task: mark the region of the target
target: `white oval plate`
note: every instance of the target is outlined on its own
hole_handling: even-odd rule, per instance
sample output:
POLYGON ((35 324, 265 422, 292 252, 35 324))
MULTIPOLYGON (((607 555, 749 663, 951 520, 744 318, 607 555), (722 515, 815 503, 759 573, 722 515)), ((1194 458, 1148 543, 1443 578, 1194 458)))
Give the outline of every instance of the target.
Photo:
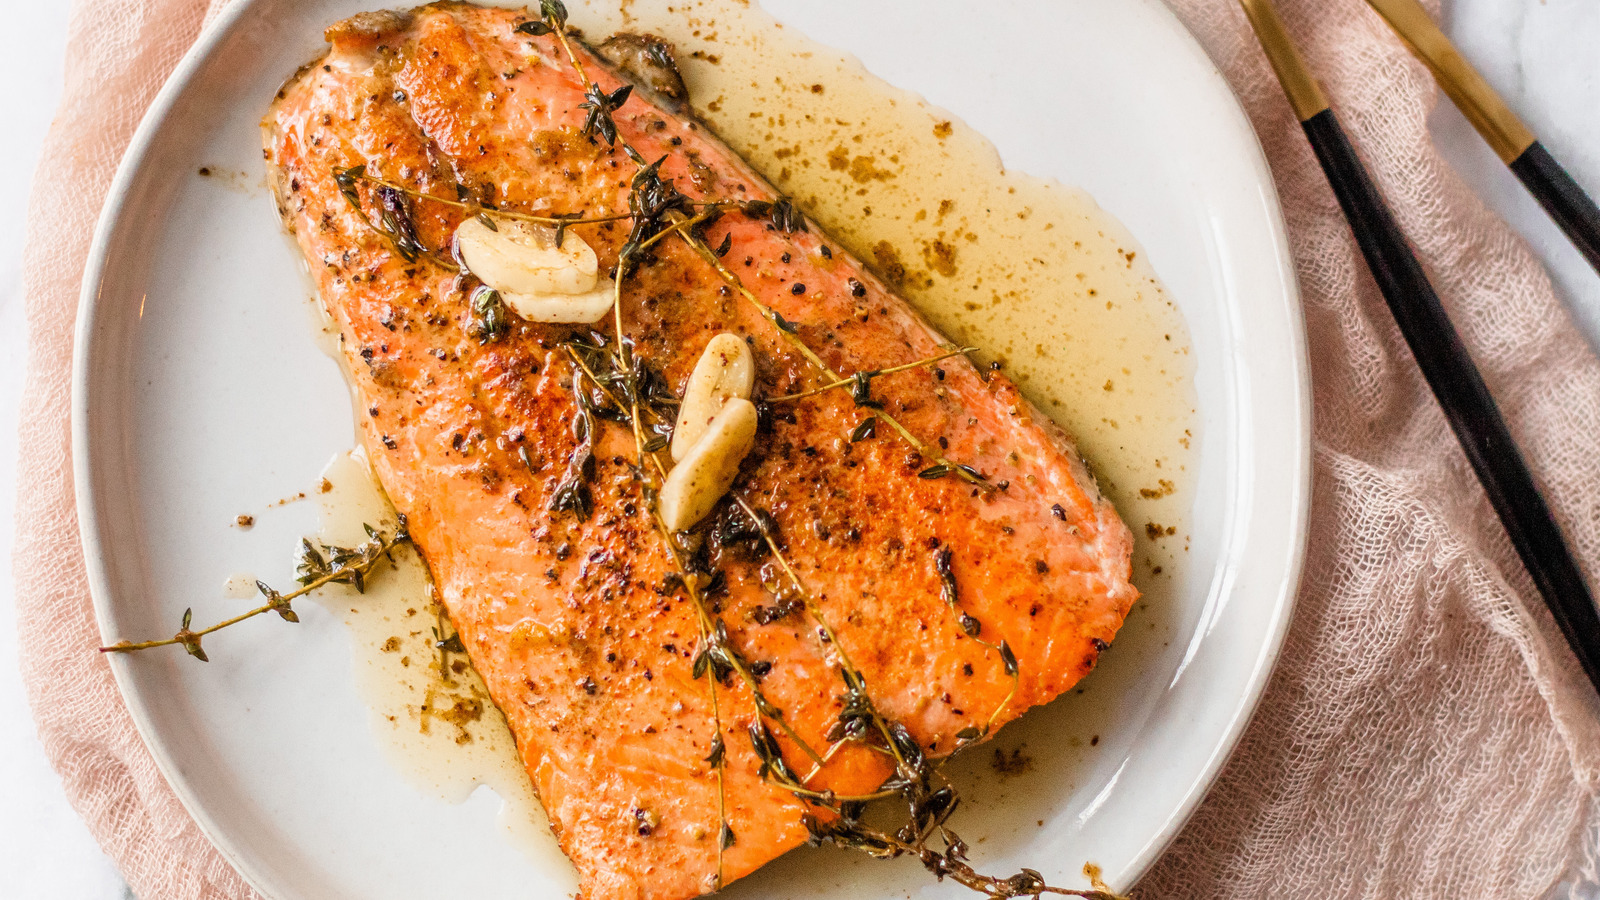
MULTIPOLYGON (((1128 888, 1182 824, 1231 750, 1265 682, 1287 624, 1300 567, 1309 491, 1309 389, 1296 284, 1273 184, 1248 120, 1204 53, 1158 0, 1012 0, 983 4, 982 37, 972 34, 970 3, 954 1, 765 0, 779 21, 860 58, 870 71, 958 115, 995 142, 1008 166, 1083 187, 1137 236, 1192 330, 1202 437, 1190 556, 1169 608, 1140 610, 1130 622, 1163 630, 1137 652, 1111 653, 1080 695, 1070 695, 1001 734, 1029 742, 1033 772, 981 783, 963 812, 964 831, 982 868, 1005 875, 1026 864, 1073 885, 1085 860, 1099 864, 1112 887, 1128 888)), ((232 572, 284 573, 293 540, 316 529, 311 503, 289 505, 246 533, 225 524, 307 484, 353 437, 348 396, 334 364, 313 346, 298 261, 260 184, 259 119, 283 79, 319 51, 323 26, 382 0, 240 0, 213 26, 180 65, 140 127, 111 191, 84 280, 75 369, 74 450, 82 533, 96 609, 107 640, 167 633, 188 605, 205 621, 240 601, 219 601, 216 587, 232 572), (242 176, 200 178, 199 167, 242 176)), ((174 651, 115 657, 110 661, 138 727, 179 796, 221 850, 267 898, 551 897, 572 890, 571 870, 520 851, 495 823, 496 799, 483 790, 458 806, 413 790, 386 762, 354 686, 345 630, 318 605, 303 606, 301 626, 260 622, 209 638, 209 666, 174 651)), ((962 888, 934 885, 913 861, 884 864, 836 851, 801 851, 734 885, 728 893, 748 897, 960 896, 962 888)))

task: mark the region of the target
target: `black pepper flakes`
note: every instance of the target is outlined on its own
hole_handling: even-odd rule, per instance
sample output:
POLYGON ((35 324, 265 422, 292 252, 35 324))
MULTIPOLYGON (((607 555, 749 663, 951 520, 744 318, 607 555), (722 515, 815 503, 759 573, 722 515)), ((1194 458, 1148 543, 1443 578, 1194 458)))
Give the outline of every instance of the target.
POLYGON ((791 286, 790 293, 797 296, 802 295, 807 291, 806 285, 797 282, 791 286))

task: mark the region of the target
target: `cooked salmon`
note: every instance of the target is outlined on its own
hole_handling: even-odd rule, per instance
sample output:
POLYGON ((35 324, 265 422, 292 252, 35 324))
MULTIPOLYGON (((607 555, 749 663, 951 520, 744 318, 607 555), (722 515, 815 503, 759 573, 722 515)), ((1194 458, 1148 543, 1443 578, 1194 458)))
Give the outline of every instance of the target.
MULTIPOLYGON (((775 782, 754 748, 749 726, 766 721, 786 762, 818 793, 869 795, 894 772, 884 752, 838 735, 845 659, 856 668, 875 708, 936 758, 1068 690, 1092 669, 1138 595, 1130 580, 1132 537, 1064 434, 1001 373, 977 370, 964 355, 871 378, 864 393, 842 388, 782 401, 828 383, 796 338, 835 373, 872 372, 942 356, 951 346, 868 269, 812 224, 765 213, 779 195, 688 110, 661 42, 631 35, 595 49, 574 38, 573 51, 606 96, 637 82, 615 111, 616 145, 585 129, 585 86, 554 35, 519 32, 529 13, 444 2, 403 13, 364 14, 328 28, 329 51, 283 87, 264 122, 265 152, 281 213, 310 267, 357 398, 359 427, 376 474, 431 568, 441 600, 516 739, 521 758, 589 900, 679 900, 709 892, 805 842, 816 807, 775 782), (630 425, 593 412, 603 401, 577 368, 572 345, 616 350, 609 326, 529 322, 508 309, 487 329, 478 288, 450 253, 456 229, 483 213, 624 215, 636 167, 623 145, 660 164, 659 175, 690 199, 741 203, 703 227, 703 242, 721 251, 722 274, 684 239, 661 239, 625 274, 619 312, 632 354, 662 387, 679 396, 708 342, 726 332, 743 339, 754 357, 761 429, 726 498, 685 543, 700 554, 697 602, 651 513, 630 425), (746 665, 750 679, 697 665, 707 640, 699 602, 746 665), (733 522, 757 521, 776 546, 735 546, 733 522), (779 319, 734 289, 730 274, 779 319), (756 690, 781 714, 759 715, 756 690)), ((620 218, 565 229, 594 249, 602 282, 617 266, 631 223, 620 218)))

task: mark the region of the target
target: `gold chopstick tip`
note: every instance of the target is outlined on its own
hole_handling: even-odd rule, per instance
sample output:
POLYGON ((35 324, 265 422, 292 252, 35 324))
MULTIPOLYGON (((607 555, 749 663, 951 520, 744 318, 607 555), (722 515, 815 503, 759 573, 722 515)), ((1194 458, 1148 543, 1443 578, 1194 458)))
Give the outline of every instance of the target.
POLYGON ((1417 0, 1366 0, 1383 17, 1417 57, 1429 67, 1440 86, 1501 159, 1509 165, 1524 153, 1535 140, 1534 134, 1511 110, 1487 82, 1462 56, 1417 0))
POLYGON ((1299 120, 1305 122, 1329 108, 1329 104, 1319 84, 1312 75, 1298 49, 1289 35, 1271 0, 1240 0, 1241 5, 1299 120))

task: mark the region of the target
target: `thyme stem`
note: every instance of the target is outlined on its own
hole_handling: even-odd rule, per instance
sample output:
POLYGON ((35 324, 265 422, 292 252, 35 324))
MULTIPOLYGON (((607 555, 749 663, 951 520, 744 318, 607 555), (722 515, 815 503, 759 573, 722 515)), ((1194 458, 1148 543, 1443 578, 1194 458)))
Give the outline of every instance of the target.
POLYGON ((363 578, 397 546, 410 542, 410 536, 403 522, 393 534, 363 546, 359 563, 336 566, 293 591, 281 594, 258 582, 258 586, 268 597, 268 603, 202 629, 192 630, 187 626, 193 610, 185 612, 183 625, 172 638, 137 642, 124 641, 99 648, 99 652, 129 652, 171 645, 183 645, 194 655, 204 661, 201 639, 210 634, 268 612, 279 612, 294 622, 291 607, 292 601, 334 582, 363 578))
POLYGON ((486 215, 492 218, 503 218, 560 227, 581 224, 591 224, 632 219, 632 213, 625 213, 597 216, 567 215, 554 215, 546 216, 499 209, 493 209, 477 204, 441 197, 380 178, 364 172, 352 173, 354 179, 401 192, 413 198, 441 204, 468 211, 477 215, 486 215))
MULTIPOLYGON (((937 356, 892 367, 858 373, 870 378, 898 373, 915 369, 930 367, 945 360, 977 351, 978 347, 962 347, 937 356)), ((802 392, 769 398, 767 402, 782 402, 799 400, 822 394, 830 390, 846 387, 856 383, 856 375, 836 380, 821 386, 802 392)))

